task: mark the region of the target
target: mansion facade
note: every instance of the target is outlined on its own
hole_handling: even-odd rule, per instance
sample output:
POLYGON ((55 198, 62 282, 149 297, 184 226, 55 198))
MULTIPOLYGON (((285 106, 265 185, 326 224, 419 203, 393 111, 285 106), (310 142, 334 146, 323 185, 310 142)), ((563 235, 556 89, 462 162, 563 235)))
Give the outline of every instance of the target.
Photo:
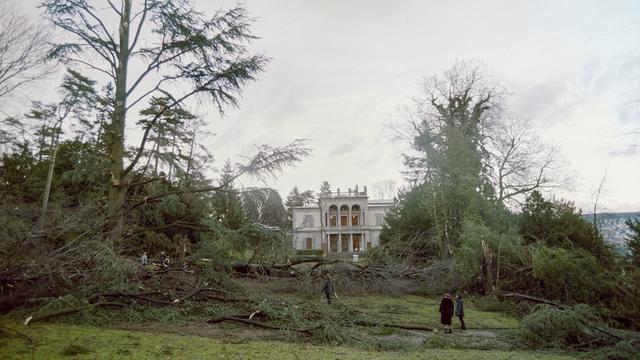
POLYGON ((356 185, 355 190, 350 189, 346 192, 341 192, 339 188, 335 193, 330 191, 319 194, 318 205, 310 206, 293 207, 292 211, 293 229, 293 245, 296 250, 323 250, 325 254, 330 253, 358 253, 379 245, 379 236, 383 226, 386 213, 393 207, 393 200, 369 200, 366 185, 361 193, 356 185))

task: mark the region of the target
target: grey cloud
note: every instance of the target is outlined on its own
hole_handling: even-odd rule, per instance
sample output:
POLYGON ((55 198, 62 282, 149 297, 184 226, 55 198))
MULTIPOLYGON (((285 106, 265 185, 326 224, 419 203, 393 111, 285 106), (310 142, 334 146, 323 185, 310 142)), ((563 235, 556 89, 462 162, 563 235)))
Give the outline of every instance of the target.
POLYGON ((617 157, 632 157, 637 155, 640 154, 640 145, 632 145, 619 149, 615 149, 608 152, 609 157, 610 156, 617 157))
POLYGON ((529 118, 537 120, 544 117, 545 113, 554 112, 557 110, 561 98, 567 94, 568 88, 561 79, 556 82, 550 82, 540 83, 529 87, 515 95, 512 108, 516 113, 521 114, 529 118))
POLYGON ((343 157, 348 155, 352 153, 357 150, 361 141, 356 138, 352 139, 348 139, 341 144, 333 148, 329 153, 329 157, 339 157, 337 156, 343 157))

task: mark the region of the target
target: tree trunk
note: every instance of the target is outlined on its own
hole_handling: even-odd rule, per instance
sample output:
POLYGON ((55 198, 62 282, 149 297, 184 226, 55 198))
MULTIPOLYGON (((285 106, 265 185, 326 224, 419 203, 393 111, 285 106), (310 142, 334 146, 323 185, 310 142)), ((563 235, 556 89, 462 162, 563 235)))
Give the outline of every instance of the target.
POLYGON ((124 135, 126 115, 127 97, 127 71, 129 56, 129 31, 131 7, 131 0, 124 0, 122 14, 120 19, 119 34, 119 51, 116 75, 114 113, 112 118, 110 151, 111 171, 111 183, 109 191, 108 214, 108 239, 112 242, 121 238, 123 231, 123 209, 125 201, 126 190, 124 184, 124 135))
POLYGON ((167 179, 170 181, 171 179, 174 162, 176 158, 174 153, 175 153, 176 134, 177 128, 177 123, 175 123, 173 129, 172 144, 171 151, 171 155, 169 163, 169 168, 168 175, 167 179))
POLYGON ((51 186, 54 170, 58 148, 58 144, 55 144, 52 155, 50 161, 43 198, 42 205, 40 222, 39 226, 41 230, 44 223, 48 206, 48 201, 49 199, 51 186))
POLYGON ((194 127, 190 144, 190 149, 188 158, 186 171, 185 178, 185 182, 188 187, 190 184, 190 173, 192 165, 194 149, 194 147, 196 136, 196 129, 194 124, 194 127))
POLYGON ((493 254, 488 244, 483 240, 481 241, 482 255, 482 261, 483 265, 482 265, 484 272, 485 285, 485 289, 491 294, 495 294, 495 285, 493 279, 493 267, 492 262, 493 254))

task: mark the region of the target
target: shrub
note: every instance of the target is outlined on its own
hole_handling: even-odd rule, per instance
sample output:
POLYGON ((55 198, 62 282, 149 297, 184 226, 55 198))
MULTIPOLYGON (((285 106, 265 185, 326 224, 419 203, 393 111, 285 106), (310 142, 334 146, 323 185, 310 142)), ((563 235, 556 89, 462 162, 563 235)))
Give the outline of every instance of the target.
POLYGON ((640 347, 640 342, 638 341, 626 340, 628 341, 622 341, 614 346, 607 347, 593 351, 585 354, 585 358, 596 360, 632 360, 638 358, 638 350, 640 347))
POLYGON ((537 306, 534 312, 522 319, 520 336, 521 340, 527 345, 534 348, 545 348, 564 347, 579 348, 603 346, 612 344, 612 338, 605 335, 607 327, 593 309, 585 304, 579 304, 573 307, 559 308, 544 304, 537 306))

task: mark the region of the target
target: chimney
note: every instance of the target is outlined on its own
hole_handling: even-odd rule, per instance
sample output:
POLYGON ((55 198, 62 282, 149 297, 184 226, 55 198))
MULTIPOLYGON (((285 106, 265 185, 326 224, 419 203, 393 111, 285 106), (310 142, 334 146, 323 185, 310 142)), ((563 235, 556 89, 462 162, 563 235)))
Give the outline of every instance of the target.
POLYGON ((348 195, 351 196, 351 188, 348 188, 348 195))
POLYGON ((337 195, 340 196, 340 188, 337 188, 337 195))
POLYGON ((355 194, 358 195, 359 195, 358 186, 356 183, 355 188, 355 194))
POLYGON ((364 195, 367 195, 367 186, 365 186, 367 185, 363 186, 364 195))

